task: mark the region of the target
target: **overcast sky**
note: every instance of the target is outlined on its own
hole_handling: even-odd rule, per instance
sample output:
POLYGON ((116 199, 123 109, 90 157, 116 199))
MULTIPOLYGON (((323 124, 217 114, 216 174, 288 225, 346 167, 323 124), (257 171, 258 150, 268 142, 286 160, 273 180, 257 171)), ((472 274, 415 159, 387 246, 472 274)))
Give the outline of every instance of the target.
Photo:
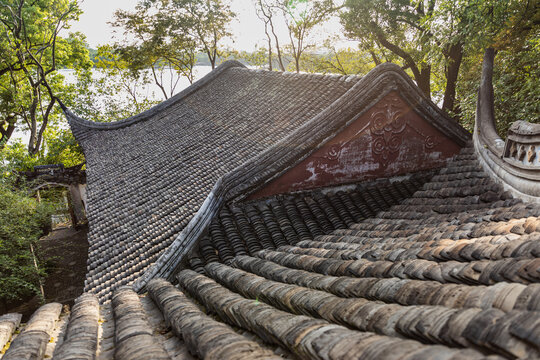
MULTIPOLYGON (((137 0, 85 0, 80 2, 83 12, 78 23, 73 24, 70 31, 79 31, 86 35, 88 43, 93 49, 100 45, 112 42, 112 38, 113 28, 108 24, 113 18, 114 13, 117 9, 134 10, 137 0)), ((263 46, 264 34, 264 25, 256 16, 254 8, 251 0, 232 0, 232 10, 236 13, 238 18, 231 25, 232 34, 236 34, 235 43, 226 44, 240 50, 252 50, 257 43, 263 46)))
MULTIPOLYGON (((93 48, 106 43, 112 43, 113 29, 108 23, 113 20, 114 12, 118 9, 133 10, 138 0, 83 0, 79 2, 83 12, 78 23, 74 23, 69 31, 79 31, 86 35, 88 44, 93 48)), ((230 41, 224 45, 240 50, 253 51, 256 45, 265 46, 264 24, 257 18, 252 0, 232 0, 232 10, 237 14, 237 18, 231 24, 231 32, 235 35, 234 42, 230 41)), ((320 29, 320 35, 321 41, 331 33, 334 33, 340 30, 339 23, 335 21, 326 25, 324 29, 320 29)))

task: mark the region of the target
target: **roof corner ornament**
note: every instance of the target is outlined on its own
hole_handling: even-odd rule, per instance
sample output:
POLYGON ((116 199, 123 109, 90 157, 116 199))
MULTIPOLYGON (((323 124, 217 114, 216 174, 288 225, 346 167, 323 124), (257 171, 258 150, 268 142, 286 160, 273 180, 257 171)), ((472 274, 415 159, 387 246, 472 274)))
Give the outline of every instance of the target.
POLYGON ((483 61, 481 83, 479 87, 473 140, 481 164, 488 174, 516 197, 526 201, 540 203, 540 124, 533 124, 523 121, 514 122, 508 132, 506 142, 497 134, 494 112, 494 94, 492 81, 494 61, 496 51, 492 48, 487 48, 485 52, 483 61))
POLYGON ((505 143, 497 133, 494 112, 494 93, 492 80, 494 64, 494 60, 496 53, 493 48, 487 48, 484 54, 480 87, 478 91, 477 107, 476 112, 475 127, 474 131, 476 136, 480 137, 485 146, 498 156, 501 157, 504 149, 505 143))

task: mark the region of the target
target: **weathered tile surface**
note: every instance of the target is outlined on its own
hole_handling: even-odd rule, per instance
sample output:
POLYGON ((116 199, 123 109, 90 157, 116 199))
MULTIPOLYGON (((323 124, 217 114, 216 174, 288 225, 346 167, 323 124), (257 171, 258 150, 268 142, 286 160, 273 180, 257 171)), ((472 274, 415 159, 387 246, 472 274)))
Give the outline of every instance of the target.
POLYGON ((215 219, 191 261, 191 267, 201 275, 185 271, 179 274, 180 287, 226 322, 255 332, 262 338, 288 349, 299 357, 314 358, 336 358, 354 353, 361 358, 482 358, 487 355, 511 358, 538 358, 540 354, 538 344, 540 317, 540 207, 513 199, 487 178, 476 162, 472 149, 466 146, 456 158, 429 180, 414 178, 405 181, 355 188, 346 192, 311 193, 277 197, 254 202, 228 204, 215 219), (350 330, 333 330, 328 346, 320 337, 327 333, 324 323, 345 326, 350 330), (366 340, 359 341, 352 331, 359 331, 366 340), (309 341, 320 343, 322 348, 312 349, 309 341), (254 302, 263 304, 257 312, 252 310, 254 302))
MULTIPOLYGON (((308 121, 338 98, 359 80, 355 77, 348 77, 313 75, 300 75, 262 71, 258 72, 234 66, 201 88, 160 111, 130 125, 113 131, 106 131, 72 125, 75 135, 84 148, 87 164, 88 191, 89 251, 88 269, 85 290, 96 294, 102 299, 108 299, 116 286, 130 284, 155 262, 199 209, 218 179, 277 142, 308 121)), ((298 144, 287 144, 292 148, 298 144)))
MULTIPOLYGON (((467 146, 441 170, 398 178, 248 201, 240 197, 223 204, 212 220, 205 234, 198 239, 183 269, 177 273, 178 288, 163 279, 154 279, 146 285, 147 295, 137 295, 128 285, 140 278, 195 215, 217 180, 298 128, 352 87, 358 78, 277 74, 232 67, 185 95, 139 118, 114 125, 115 131, 105 131, 87 126, 73 129, 86 152, 88 162, 90 239, 87 291, 76 303, 64 331, 57 322, 62 307, 58 304, 44 305, 14 339, 3 359, 39 358, 58 342, 53 358, 102 359, 256 359, 280 357, 310 359, 540 359, 540 206, 526 204, 508 195, 479 168, 473 148, 467 146), (113 301, 99 306, 98 299, 113 301), (62 334, 62 339, 51 338, 51 334, 62 334)), ((7 339, 18 325, 17 317, 0 317, 0 340, 7 339)))

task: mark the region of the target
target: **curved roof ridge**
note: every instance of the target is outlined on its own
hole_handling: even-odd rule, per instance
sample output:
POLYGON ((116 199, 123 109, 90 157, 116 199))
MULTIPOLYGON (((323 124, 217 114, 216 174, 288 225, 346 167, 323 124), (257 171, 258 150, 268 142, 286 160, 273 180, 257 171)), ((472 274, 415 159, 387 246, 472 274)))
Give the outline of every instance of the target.
POLYGON ((240 68, 245 68, 245 65, 235 60, 228 60, 221 64, 215 69, 188 87, 166 100, 139 114, 120 120, 112 122, 96 122, 87 120, 80 117, 75 114, 60 102, 60 104, 71 126, 97 130, 112 130, 126 127, 143 120, 147 119, 156 114, 175 104, 179 101, 191 95, 217 78, 229 69, 237 67, 240 68))
MULTIPOLYGON (((347 82, 335 77, 304 75, 284 75, 235 67, 226 71, 198 91, 144 121, 110 131, 73 126, 76 138, 85 152, 89 174, 88 210, 91 227, 89 234, 90 246, 86 289, 106 297, 108 284, 102 281, 113 271, 117 279, 126 283, 135 280, 135 273, 145 271, 184 228, 202 204, 218 178, 278 141, 306 122, 357 83, 356 77, 347 82)), ((293 148, 297 144, 286 144, 293 148)))
MULTIPOLYGON (((324 109, 294 131, 279 141, 224 175, 219 180, 227 181, 238 173, 246 173, 245 169, 248 164, 271 162, 272 164, 259 169, 262 173, 271 173, 273 169, 283 166, 286 161, 276 162, 272 159, 278 149, 284 149, 289 142, 300 143, 305 145, 294 153, 289 150, 282 154, 282 159, 287 158, 295 163, 299 162, 309 153, 319 148, 344 127, 351 123, 358 114, 359 107, 362 113, 379 101, 386 93, 400 88, 405 91, 399 93, 416 111, 421 113, 429 123, 462 146, 467 145, 472 135, 424 95, 409 76, 398 65, 391 63, 383 63, 373 69, 353 86, 324 109), (347 111, 342 107, 348 104, 357 104, 347 111)), ((242 181, 236 186, 231 187, 232 197, 247 196, 246 192, 252 192, 256 182, 252 176, 252 181, 242 181)), ((278 176, 278 173, 283 173, 285 169, 275 173, 272 177, 278 176)), ((258 180, 262 180, 259 176, 258 180)))
POLYGON ((342 75, 344 74, 322 73, 297 72, 283 71, 278 71, 272 70, 272 71, 265 69, 251 69, 247 67, 241 70, 254 72, 259 73, 266 73, 285 76, 288 77, 295 77, 310 78, 308 77, 319 79, 325 78, 328 79, 330 78, 348 82, 354 80, 361 80, 362 76, 354 74, 342 75))
POLYGON ((186 226, 158 258, 134 284, 134 289, 141 290, 149 280, 155 277, 169 278, 178 267, 183 256, 190 251, 196 240, 209 224, 209 220, 218 210, 224 202, 235 198, 242 199, 289 169, 319 148, 358 116, 377 102, 390 91, 401 89, 400 95, 420 114, 437 129, 462 146, 467 144, 471 136, 458 122, 448 116, 423 94, 413 81, 398 65, 391 63, 383 63, 376 67, 328 106, 294 131, 260 153, 250 158, 218 179, 202 205, 186 226), (285 146, 289 143, 303 144, 293 151, 285 146))

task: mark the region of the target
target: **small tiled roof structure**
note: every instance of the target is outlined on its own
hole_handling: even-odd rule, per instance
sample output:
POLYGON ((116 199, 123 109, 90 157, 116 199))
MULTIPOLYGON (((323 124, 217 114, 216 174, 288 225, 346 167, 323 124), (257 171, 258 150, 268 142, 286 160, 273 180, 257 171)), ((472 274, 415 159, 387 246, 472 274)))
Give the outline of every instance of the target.
MULTIPOLYGON (((269 359, 540 359, 540 205, 527 203, 511 195, 485 172, 467 133, 424 98, 399 68, 389 65, 380 66, 362 79, 300 74, 292 75, 250 70, 228 62, 203 81, 145 115, 118 123, 99 125, 85 122, 68 112, 70 122, 87 155, 91 249, 86 293, 77 300, 70 316, 59 317, 60 304, 47 304, 16 336, 3 359, 16 359, 45 354, 56 359, 269 359), (396 93, 413 110, 409 112, 395 100, 396 93), (442 150, 447 147, 458 150, 450 156, 442 150), (358 155, 367 166, 356 167, 358 155), (381 110, 390 121, 380 122, 381 110), (283 191, 293 178, 292 191, 283 191), (324 178, 328 186, 316 186, 324 178), (417 146, 409 139, 422 140, 417 146), (350 173, 359 177, 350 182, 350 173)), ((0 317, 0 340, 18 326, 18 316, 0 317)))

